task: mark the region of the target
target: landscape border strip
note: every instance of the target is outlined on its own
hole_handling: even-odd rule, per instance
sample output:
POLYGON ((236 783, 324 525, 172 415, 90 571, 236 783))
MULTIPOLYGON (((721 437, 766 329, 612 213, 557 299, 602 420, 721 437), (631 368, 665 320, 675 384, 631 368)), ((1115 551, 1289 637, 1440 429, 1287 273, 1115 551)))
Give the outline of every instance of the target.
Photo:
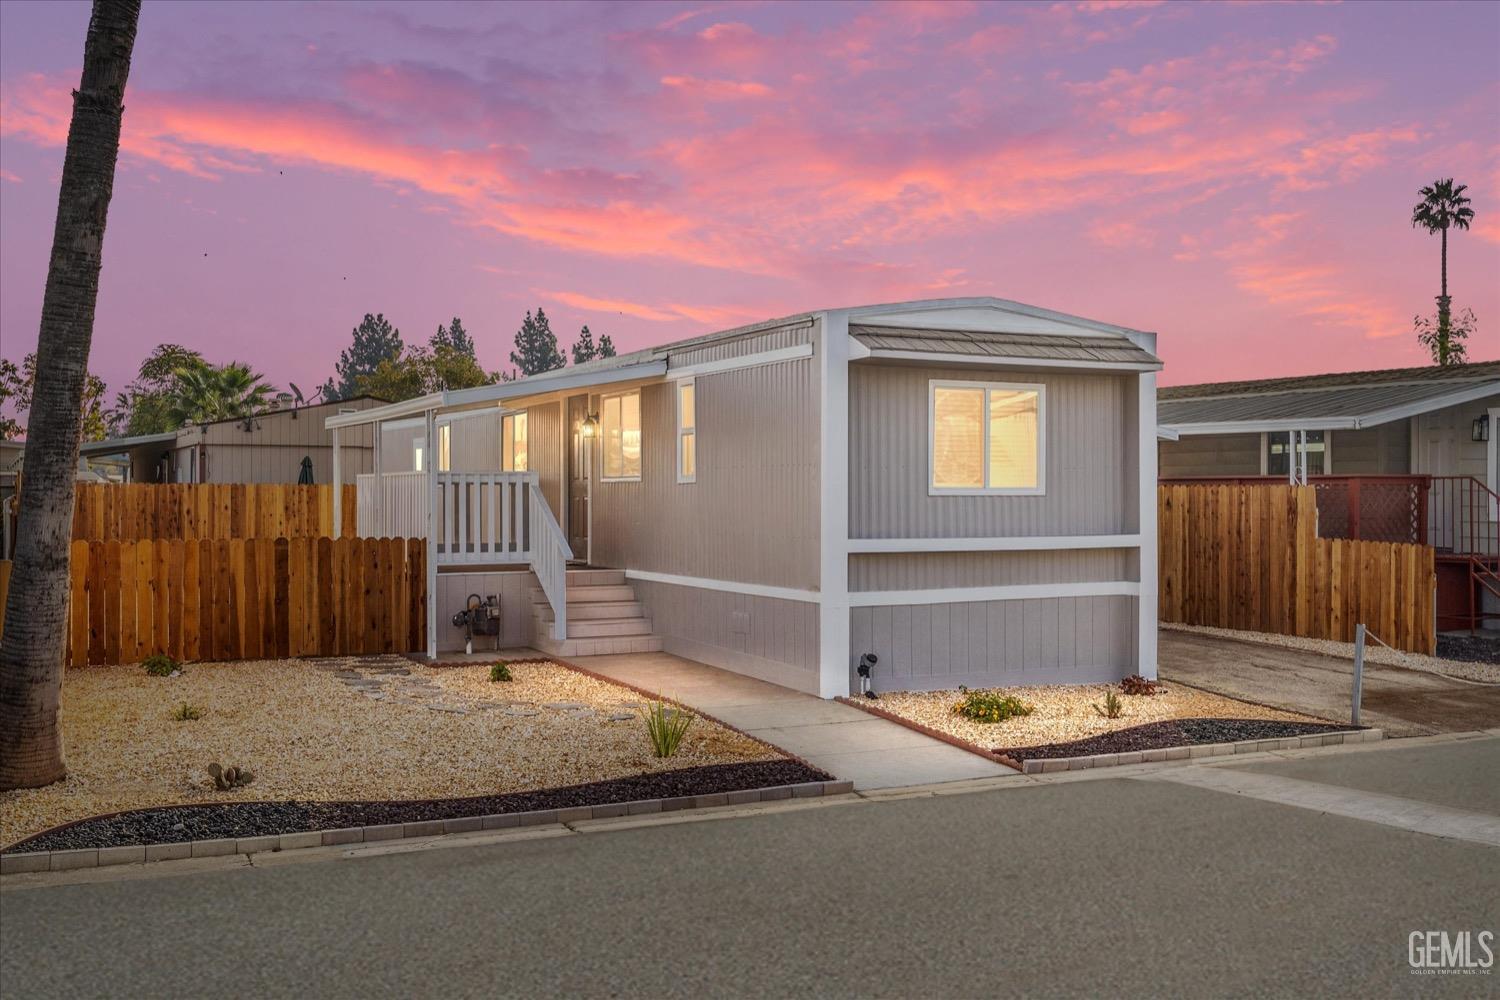
POLYGON ((126 864, 215 856, 248 855, 261 852, 399 840, 467 832, 513 828, 724 806, 744 805, 769 801, 842 795, 853 792, 853 781, 829 780, 696 795, 647 799, 594 805, 302 832, 145 845, 0 854, 0 875, 93 868, 126 864))

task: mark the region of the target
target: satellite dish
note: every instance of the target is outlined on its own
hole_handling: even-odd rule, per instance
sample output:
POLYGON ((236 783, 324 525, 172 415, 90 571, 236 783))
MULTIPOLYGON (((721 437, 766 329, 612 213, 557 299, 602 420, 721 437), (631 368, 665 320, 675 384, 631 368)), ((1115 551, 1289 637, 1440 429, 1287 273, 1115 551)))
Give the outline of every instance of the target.
POLYGON ((303 393, 297 385, 293 382, 289 382, 288 384, 294 396, 296 405, 299 406, 305 405, 305 398, 303 393))

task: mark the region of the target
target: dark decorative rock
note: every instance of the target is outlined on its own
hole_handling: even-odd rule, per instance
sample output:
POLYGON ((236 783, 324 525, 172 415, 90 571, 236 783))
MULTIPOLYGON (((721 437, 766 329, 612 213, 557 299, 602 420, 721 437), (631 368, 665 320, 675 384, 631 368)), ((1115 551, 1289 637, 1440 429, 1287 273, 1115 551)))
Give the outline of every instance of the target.
POLYGON ((1184 746, 1279 738, 1364 729, 1360 726, 1248 719, 1194 718, 1157 722, 1106 733, 1076 741, 1015 748, 998 748, 993 751, 1016 760, 1070 758, 1097 754, 1122 753, 1184 746))

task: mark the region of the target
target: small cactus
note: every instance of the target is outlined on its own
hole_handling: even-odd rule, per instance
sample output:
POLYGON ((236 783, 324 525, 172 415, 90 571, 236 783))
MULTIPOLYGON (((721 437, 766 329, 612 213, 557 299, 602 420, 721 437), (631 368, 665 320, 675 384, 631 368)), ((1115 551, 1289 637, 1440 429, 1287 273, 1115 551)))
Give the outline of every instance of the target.
POLYGON ((212 762, 207 765, 207 770, 214 782, 216 789, 226 791, 250 783, 253 779, 253 773, 247 769, 232 765, 223 768, 216 762, 212 762))

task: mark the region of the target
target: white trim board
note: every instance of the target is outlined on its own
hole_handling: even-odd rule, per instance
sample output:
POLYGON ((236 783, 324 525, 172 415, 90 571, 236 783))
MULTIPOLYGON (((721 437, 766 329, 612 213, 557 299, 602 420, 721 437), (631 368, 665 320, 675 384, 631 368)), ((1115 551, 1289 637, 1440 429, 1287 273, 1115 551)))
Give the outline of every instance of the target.
POLYGON ((850 554, 889 553, 1042 551, 1073 549, 1101 549, 1138 548, 1142 537, 1138 534, 1101 534, 1097 535, 985 537, 963 538, 853 538, 848 541, 850 554))
POLYGON ((808 343, 736 357, 698 363, 678 368, 668 368, 668 379, 688 379, 706 375, 762 366, 811 357, 814 352, 812 344, 808 343))
POLYGON ((626 579, 636 579, 647 582, 755 596, 809 603, 820 603, 820 595, 815 591, 679 575, 632 569, 624 569, 626 579))
POLYGON ((1100 581, 1094 582, 1006 585, 978 587, 925 589, 900 591, 875 591, 853 592, 849 594, 850 607, 871 607, 960 603, 1066 597, 1119 596, 1139 596, 1142 587, 1135 581, 1100 581))
POLYGON ((912 361, 937 364, 1023 368, 1055 368, 1139 372, 1154 372, 1162 369, 1162 363, 1126 362, 1114 362, 1098 360, 1086 360, 959 354, 864 348, 868 352, 860 358, 912 361))

